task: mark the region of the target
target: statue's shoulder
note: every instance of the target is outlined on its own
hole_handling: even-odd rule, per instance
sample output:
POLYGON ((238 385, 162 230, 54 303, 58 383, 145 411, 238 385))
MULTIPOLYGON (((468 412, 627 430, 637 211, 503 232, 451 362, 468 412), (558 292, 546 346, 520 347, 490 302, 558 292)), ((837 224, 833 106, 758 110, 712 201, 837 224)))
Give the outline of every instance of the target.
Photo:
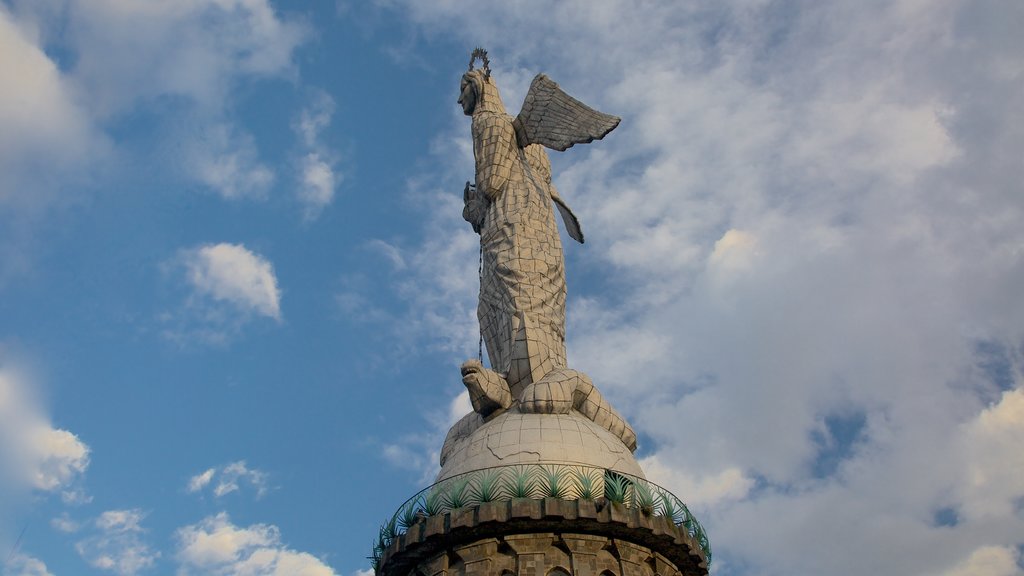
POLYGON ((514 137, 513 117, 505 113, 495 112, 482 112, 473 116, 472 121, 472 131, 475 137, 479 137, 485 135, 498 135, 514 137))

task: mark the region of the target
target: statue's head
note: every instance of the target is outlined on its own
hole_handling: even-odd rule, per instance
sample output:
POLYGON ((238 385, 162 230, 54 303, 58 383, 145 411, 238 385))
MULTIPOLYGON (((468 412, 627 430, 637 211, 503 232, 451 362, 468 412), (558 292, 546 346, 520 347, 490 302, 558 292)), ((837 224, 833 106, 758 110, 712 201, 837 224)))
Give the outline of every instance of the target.
POLYGON ((478 112, 497 112, 504 113, 505 110, 496 86, 492 80, 486 51, 477 47, 472 54, 468 72, 463 75, 460 86, 460 95, 458 102, 462 107, 465 114, 471 116, 478 112), (482 62, 482 67, 474 70, 474 63, 479 58, 482 62))

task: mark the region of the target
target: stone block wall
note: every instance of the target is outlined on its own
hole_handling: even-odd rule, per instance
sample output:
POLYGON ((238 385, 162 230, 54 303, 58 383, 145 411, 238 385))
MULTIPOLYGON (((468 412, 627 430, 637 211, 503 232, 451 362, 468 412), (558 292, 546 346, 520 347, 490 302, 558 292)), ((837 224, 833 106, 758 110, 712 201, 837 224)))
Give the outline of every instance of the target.
POLYGON ((542 500, 520 499, 469 506, 420 519, 384 551, 377 576, 704 576, 708 575, 707 560, 695 539, 664 516, 648 516, 636 509, 610 502, 574 501, 547 498, 542 500))
POLYGON ((483 539, 455 546, 435 554, 409 569, 408 576, 683 576, 674 564, 662 555, 646 547, 616 538, 587 534, 557 533, 535 533, 510 535, 483 539))

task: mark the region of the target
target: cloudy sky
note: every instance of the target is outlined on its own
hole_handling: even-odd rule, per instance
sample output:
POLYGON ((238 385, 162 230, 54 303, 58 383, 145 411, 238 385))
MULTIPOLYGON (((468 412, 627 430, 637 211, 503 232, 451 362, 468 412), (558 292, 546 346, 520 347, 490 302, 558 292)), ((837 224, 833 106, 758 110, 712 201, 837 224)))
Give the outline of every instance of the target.
POLYGON ((588 244, 567 244, 570 364, 589 374, 640 433, 639 456, 649 476, 688 502, 708 528, 718 575, 1024 575, 1024 62, 1024 5, 1018 1, 897 0, 850 2, 806 0, 484 2, 200 0, 0 0, 0 574, 364 574, 376 529, 404 499, 429 483, 446 426, 468 409, 457 366, 476 353, 477 239, 461 217, 461 185, 473 176, 468 123, 454 101, 472 47, 485 46, 509 111, 515 113, 533 74, 546 72, 577 98, 624 119, 606 140, 553 155, 555 182, 582 222, 588 244))

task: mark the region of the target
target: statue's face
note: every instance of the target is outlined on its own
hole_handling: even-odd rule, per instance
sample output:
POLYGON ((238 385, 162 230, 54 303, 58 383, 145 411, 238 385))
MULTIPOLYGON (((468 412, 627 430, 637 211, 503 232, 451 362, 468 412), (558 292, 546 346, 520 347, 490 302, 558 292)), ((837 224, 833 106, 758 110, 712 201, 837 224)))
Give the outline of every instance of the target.
POLYGON ((476 105, 476 92, 473 86, 473 83, 464 78, 461 83, 460 89, 461 91, 458 102, 462 107, 465 115, 472 115, 476 105))

